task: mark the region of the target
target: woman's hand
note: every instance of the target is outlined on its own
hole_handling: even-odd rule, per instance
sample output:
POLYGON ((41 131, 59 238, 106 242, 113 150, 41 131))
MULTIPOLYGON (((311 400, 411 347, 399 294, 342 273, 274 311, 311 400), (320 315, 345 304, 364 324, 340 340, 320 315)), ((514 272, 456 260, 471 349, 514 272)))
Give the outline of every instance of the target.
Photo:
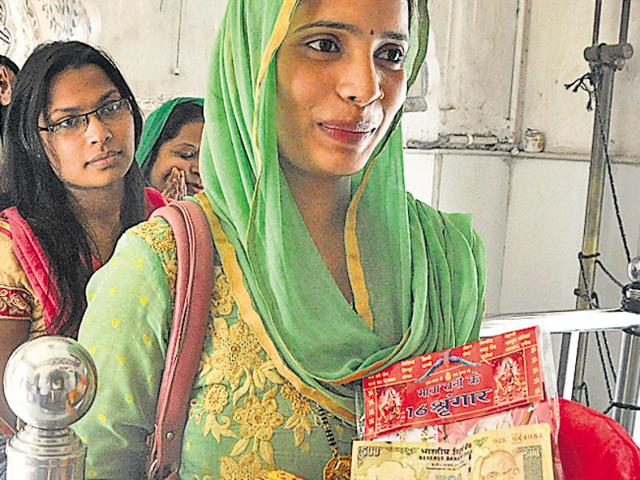
POLYGON ((186 181, 185 172, 175 167, 173 167, 169 176, 166 182, 164 190, 161 192, 164 197, 173 200, 180 200, 187 195, 187 183, 186 181))

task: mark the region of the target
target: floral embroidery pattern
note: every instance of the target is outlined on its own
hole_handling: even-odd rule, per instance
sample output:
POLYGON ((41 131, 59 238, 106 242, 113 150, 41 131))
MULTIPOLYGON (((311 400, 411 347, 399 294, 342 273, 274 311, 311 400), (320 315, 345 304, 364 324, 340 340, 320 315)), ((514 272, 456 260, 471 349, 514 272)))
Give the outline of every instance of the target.
POLYGON ((242 408, 238 409, 234 416, 234 420, 240 425, 240 438, 231 452, 231 456, 237 456, 243 454, 253 439, 253 452, 258 451, 263 461, 274 466, 273 448, 270 442, 275 430, 284 423, 284 417, 278 410, 278 406, 275 398, 277 394, 277 386, 265 393, 262 399, 254 395, 250 395, 244 402, 242 408))
POLYGON ((0 317, 23 320, 24 319, 30 319, 32 314, 32 297, 28 291, 18 288, 0 287, 0 317))
POLYGON ((227 390, 223 385, 216 384, 210 386, 204 396, 203 405, 205 412, 210 415, 215 415, 222 412, 224 408, 228 403, 228 398, 229 396, 227 390))
POLYGON ((284 398, 292 402, 293 415, 287 421, 285 425, 285 429, 292 429, 294 434, 294 439, 296 447, 302 447, 305 452, 309 450, 309 445, 305 441, 305 434, 310 434, 312 427, 309 415, 313 413, 311 403, 296 390, 291 384, 288 383, 281 388, 281 393, 284 398))
POLYGON ((151 246, 151 247, 159 256, 168 281, 172 297, 175 297, 175 287, 177 271, 176 244, 174 235, 168 223, 163 218, 154 218, 136 226, 130 230, 129 235, 138 235, 151 246))
POLYGON ((263 475, 266 471, 257 455, 253 452, 252 452, 242 457, 237 461, 229 457, 224 457, 221 459, 220 472, 220 477, 226 480, 254 480, 259 476, 263 475))
POLYGON ((230 327, 223 318, 214 318, 210 333, 213 344, 213 354, 204 353, 201 362, 201 371, 200 375, 206 383, 221 383, 225 381, 229 382, 233 391, 232 404, 236 405, 239 399, 254 389, 264 390, 267 380, 275 384, 281 384, 285 381, 277 372, 272 361, 265 360, 261 346, 248 325, 241 319, 230 327), (244 376, 245 380, 240 388, 240 382, 244 376))
POLYGON ((231 420, 228 416, 223 416, 218 420, 217 415, 221 413, 228 404, 229 400, 229 394, 226 387, 220 384, 213 384, 206 390, 202 403, 195 399, 192 400, 189 415, 198 426, 202 423, 203 415, 206 415, 203 430, 203 436, 211 434, 220 444, 222 437, 236 438, 238 436, 231 429, 231 420))
POLYGON ((233 310, 233 301, 231 293, 231 287, 229 279, 223 272, 221 267, 217 266, 214 269, 214 289, 212 297, 212 306, 211 313, 215 316, 222 316, 231 314, 233 310))

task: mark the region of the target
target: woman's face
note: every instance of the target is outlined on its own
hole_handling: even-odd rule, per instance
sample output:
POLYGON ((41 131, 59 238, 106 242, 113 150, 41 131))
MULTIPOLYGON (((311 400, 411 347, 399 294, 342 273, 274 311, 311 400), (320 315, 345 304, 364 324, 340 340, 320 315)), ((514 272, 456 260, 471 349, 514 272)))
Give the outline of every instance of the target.
POLYGON ((134 122, 128 102, 117 102, 124 99, 114 84, 99 66, 93 65, 85 65, 80 67, 66 70, 57 75, 51 83, 48 106, 39 119, 39 128, 48 127, 55 128, 55 132, 47 130, 41 131, 41 137, 53 169, 64 184, 71 190, 99 189, 112 186, 122 181, 134 159, 134 122), (99 114, 90 114, 86 125, 81 115, 101 108, 99 114))
POLYGON ((199 192, 203 189, 199 173, 199 150, 203 127, 203 121, 193 121, 183 125, 176 137, 167 141, 159 148, 157 156, 150 173, 149 180, 153 187, 162 192, 166 188, 166 183, 174 167, 184 172, 187 185, 187 194, 192 195, 199 192))
POLYGON ((324 176, 349 176, 362 169, 389 127, 394 117, 403 104, 406 94, 406 83, 403 61, 408 48, 409 28, 407 0, 302 0, 293 17, 289 31, 279 51, 277 61, 277 131, 281 160, 304 172, 324 176))

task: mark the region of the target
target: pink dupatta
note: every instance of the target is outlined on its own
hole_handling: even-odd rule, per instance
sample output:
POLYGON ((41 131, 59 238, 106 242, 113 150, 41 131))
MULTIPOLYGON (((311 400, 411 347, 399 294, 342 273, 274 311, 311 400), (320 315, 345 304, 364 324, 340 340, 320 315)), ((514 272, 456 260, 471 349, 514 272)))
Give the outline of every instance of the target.
MULTIPOLYGON (((37 238, 24 218, 20 215, 14 206, 3 211, 0 215, 10 226, 10 230, 4 229, 0 224, 0 231, 12 238, 13 248, 16 257, 24 271, 28 281, 35 293, 43 308, 43 317, 46 334, 59 334, 60 326, 53 325, 60 312, 61 306, 60 295, 51 271, 48 259, 43 251, 37 238)), ((148 218, 153 210, 169 202, 156 190, 149 188, 145 188, 145 198, 146 206, 144 218, 148 218)), ((98 259, 94 257, 92 261, 93 272, 101 266, 98 259)))

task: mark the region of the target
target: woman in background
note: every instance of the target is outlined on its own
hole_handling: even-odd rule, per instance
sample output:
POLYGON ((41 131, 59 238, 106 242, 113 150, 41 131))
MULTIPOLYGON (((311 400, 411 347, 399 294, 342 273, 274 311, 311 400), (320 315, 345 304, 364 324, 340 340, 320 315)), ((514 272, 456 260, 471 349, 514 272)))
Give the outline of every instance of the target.
POLYGON ((179 199, 186 195, 194 195, 203 189, 198 166, 199 153, 204 121, 203 112, 203 98, 180 97, 167 102, 152 113, 145 122, 140 145, 136 153, 136 160, 142 171, 146 183, 161 192, 166 198, 179 199))
MULTIPOLYGON (((153 209, 166 203, 158 192, 143 187, 142 177, 133 156, 142 131, 142 117, 135 98, 119 70, 106 54, 86 44, 74 41, 52 43, 38 47, 30 56, 16 79, 4 134, 6 162, 4 175, 9 179, 9 207, 0 212, 0 385, 6 361, 14 349, 30 337, 46 334, 57 334, 76 337, 85 306, 85 287, 90 275, 111 257, 117 240, 123 231, 147 218, 153 209)), ((10 426, 15 421, 0 390, 0 417, 10 426)))

